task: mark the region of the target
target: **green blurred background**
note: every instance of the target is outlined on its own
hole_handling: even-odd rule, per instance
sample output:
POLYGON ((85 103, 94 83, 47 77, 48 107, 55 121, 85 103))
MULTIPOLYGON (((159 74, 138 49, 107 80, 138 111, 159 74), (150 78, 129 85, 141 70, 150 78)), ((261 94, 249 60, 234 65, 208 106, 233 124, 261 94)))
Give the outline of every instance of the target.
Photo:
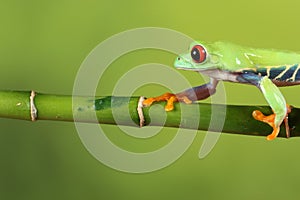
MULTIPOLYGON (((90 155, 81 142, 73 123, 45 121, 39 121, 34 123, 18 120, 0 119, 0 199, 184 199, 299 199, 300 170, 299 148, 300 138, 280 139, 270 142, 261 137, 238 136, 223 134, 211 154, 203 160, 198 160, 198 152, 205 134, 199 131, 192 145, 182 157, 171 165, 158 171, 146 174, 130 174, 114 170, 102 164, 90 155)), ((238 0, 212 1, 129 1, 61 0, 43 1, 31 0, 23 1, 12 0, 8 1, 0 0, 0 90, 33 90, 41 92, 59 94, 72 94, 73 83, 78 69, 87 55, 96 45, 114 34, 133 28, 149 26, 170 28, 202 40, 228 40, 236 43, 258 47, 299 50, 298 44, 300 32, 299 19, 298 15, 300 2, 293 0, 280 1, 262 0, 242 1, 238 0)), ((128 70, 139 64, 154 62, 172 65, 175 55, 153 50, 144 50, 125 55, 112 64, 111 73, 106 75, 105 86, 97 92, 108 96, 117 78, 112 75, 119 72, 118 66, 128 70)), ((137 139, 124 135, 118 128, 111 126, 103 126, 110 134, 111 139, 124 148, 133 151, 146 151, 162 146, 170 141, 174 135, 174 130, 168 129, 150 139, 137 139)), ((227 102, 231 104, 266 104, 264 99, 256 87, 225 83, 227 102)), ((299 98, 299 87, 282 88, 283 93, 290 104, 300 107, 299 98)), ((148 96, 161 94, 166 89, 152 86, 138 92, 148 96)), ((205 82, 200 76, 194 73, 180 72, 195 85, 205 82)))

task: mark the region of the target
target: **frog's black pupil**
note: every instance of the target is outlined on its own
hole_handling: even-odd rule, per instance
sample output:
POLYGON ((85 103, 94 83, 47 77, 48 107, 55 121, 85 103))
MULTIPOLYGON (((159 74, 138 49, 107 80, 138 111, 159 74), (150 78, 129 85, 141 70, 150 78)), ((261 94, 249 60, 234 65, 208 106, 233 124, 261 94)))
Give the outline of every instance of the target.
POLYGON ((200 53, 198 49, 196 48, 194 48, 191 53, 191 57, 196 61, 199 61, 200 59, 200 53))

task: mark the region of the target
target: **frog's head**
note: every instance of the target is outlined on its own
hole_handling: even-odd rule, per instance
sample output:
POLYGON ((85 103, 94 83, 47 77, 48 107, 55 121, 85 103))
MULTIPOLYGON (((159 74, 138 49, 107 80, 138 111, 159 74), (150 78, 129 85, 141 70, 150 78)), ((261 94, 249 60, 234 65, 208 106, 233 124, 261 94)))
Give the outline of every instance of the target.
POLYGON ((203 42, 194 42, 190 45, 189 50, 190 51, 186 54, 179 55, 176 59, 174 63, 174 66, 179 69, 189 70, 196 71, 201 71, 206 70, 215 69, 220 67, 220 55, 214 53, 213 45, 207 44, 203 42))

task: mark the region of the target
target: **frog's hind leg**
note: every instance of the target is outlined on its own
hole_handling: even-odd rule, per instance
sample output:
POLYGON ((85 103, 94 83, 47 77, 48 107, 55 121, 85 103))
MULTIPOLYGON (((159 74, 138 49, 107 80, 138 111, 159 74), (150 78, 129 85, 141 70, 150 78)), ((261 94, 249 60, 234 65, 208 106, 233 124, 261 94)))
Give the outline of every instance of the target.
MULTIPOLYGON (((284 120, 285 123, 287 123, 287 116, 290 111, 290 107, 286 105, 286 102, 280 91, 274 83, 267 77, 262 77, 257 75, 253 73, 246 73, 248 74, 243 74, 238 77, 238 81, 246 83, 250 83, 257 86, 262 92, 265 98, 274 112, 273 114, 267 116, 263 115, 260 111, 254 111, 252 115, 255 119, 263 122, 268 124, 273 128, 273 132, 269 135, 267 137, 268 141, 269 140, 275 139, 278 135, 280 130, 280 126, 284 120)), ((289 135, 289 131, 288 124, 286 124, 286 133, 288 137, 289 135)))

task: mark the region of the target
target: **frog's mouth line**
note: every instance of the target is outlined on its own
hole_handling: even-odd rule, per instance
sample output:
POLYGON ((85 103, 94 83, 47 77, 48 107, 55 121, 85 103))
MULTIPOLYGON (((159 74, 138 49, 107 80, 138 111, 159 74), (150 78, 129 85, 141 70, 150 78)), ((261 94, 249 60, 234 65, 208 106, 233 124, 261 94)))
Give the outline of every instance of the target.
POLYGON ((177 69, 191 71, 204 72, 204 71, 217 69, 217 67, 213 66, 207 66, 206 61, 202 63, 201 67, 196 67, 192 64, 190 63, 193 62, 189 59, 182 57, 184 56, 178 56, 174 63, 174 67, 177 69))
POLYGON ((193 68, 179 67, 174 67, 177 69, 189 71, 193 71, 202 72, 213 70, 218 69, 213 67, 212 68, 200 69, 193 68))
POLYGON ((177 69, 189 71, 205 71, 205 69, 197 69, 193 68, 179 67, 174 67, 177 69))

